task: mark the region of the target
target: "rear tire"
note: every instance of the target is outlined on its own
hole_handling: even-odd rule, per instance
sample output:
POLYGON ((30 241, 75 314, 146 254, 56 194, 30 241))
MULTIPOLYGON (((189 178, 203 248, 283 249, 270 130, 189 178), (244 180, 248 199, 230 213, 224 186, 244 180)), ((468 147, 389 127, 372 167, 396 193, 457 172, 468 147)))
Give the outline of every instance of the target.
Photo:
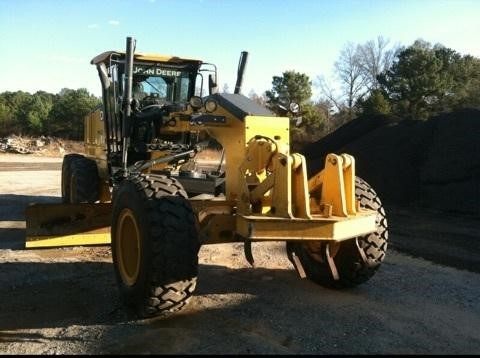
POLYGON ((363 179, 356 177, 355 182, 356 186, 355 193, 361 207, 377 211, 376 226, 377 230, 370 234, 338 243, 333 248, 335 253, 334 261, 339 274, 339 280, 335 280, 325 256, 326 248, 326 242, 317 241, 313 242, 287 242, 286 248, 289 259, 294 264, 293 255, 298 256, 308 278, 314 282, 326 287, 341 288, 353 287, 366 282, 375 274, 385 257, 388 244, 388 227, 384 209, 378 195, 363 179), (363 253, 366 260, 363 259, 357 247, 357 243, 363 253))
POLYGON ((71 203, 94 203, 99 200, 99 191, 100 179, 98 173, 96 162, 83 156, 79 156, 71 161, 69 169, 70 171, 69 192, 69 199, 71 203))
POLYGON ((196 288, 198 269, 198 252, 200 247, 198 239, 195 217, 187 196, 179 182, 160 175, 142 175, 122 180, 115 192, 113 200, 112 233, 112 254, 116 278, 122 297, 127 305, 134 310, 137 315, 143 318, 163 315, 181 310, 190 300, 196 288))
POLYGON ((70 191, 71 173, 72 162, 79 158, 83 158, 81 154, 71 153, 73 154, 68 154, 63 157, 62 167, 61 182, 61 189, 62 203, 71 203, 70 191))

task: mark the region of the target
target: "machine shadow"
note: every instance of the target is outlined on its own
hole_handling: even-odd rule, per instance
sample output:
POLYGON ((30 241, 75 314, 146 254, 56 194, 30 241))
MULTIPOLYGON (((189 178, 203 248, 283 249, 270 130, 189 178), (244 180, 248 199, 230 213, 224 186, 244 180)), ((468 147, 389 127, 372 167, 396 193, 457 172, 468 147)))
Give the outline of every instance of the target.
POLYGON ((61 198, 56 196, 38 196, 11 194, 0 194, 0 250, 20 250, 25 248, 25 211, 28 205, 35 203, 57 203, 61 202, 61 198))
MULTIPOLYGON (((120 296, 111 262, 65 262, 59 263, 37 262, 3 262, 0 278, 4 288, 0 291, 0 302, 3 302, 0 314, 0 341, 20 341, 40 338, 9 332, 25 329, 66 327, 74 325, 88 326, 101 324, 106 325, 113 325, 121 323, 142 324, 168 320, 176 320, 177 314, 173 314, 166 317, 140 320, 124 306, 120 296), (24 313, 19 317, 18 312, 24 313), (15 277, 14 281, 8 277, 15 277)), ((308 285, 317 286, 299 278, 294 270, 255 268, 232 269, 222 266, 200 264, 197 288, 187 308, 178 314, 184 315, 204 317, 208 320, 214 320, 217 310, 235 310, 244 305, 255 307, 255 300, 282 296, 282 291, 287 287, 294 289, 300 285, 308 285), (224 295, 227 294, 246 294, 251 298, 233 304, 229 303, 226 308, 209 307, 199 308, 198 301, 209 295, 224 295)))
POLYGON ((25 220, 25 208, 29 205, 35 203, 60 203, 62 198, 55 196, 34 196, 30 195, 8 194, 0 194, 0 221, 20 221, 25 220))

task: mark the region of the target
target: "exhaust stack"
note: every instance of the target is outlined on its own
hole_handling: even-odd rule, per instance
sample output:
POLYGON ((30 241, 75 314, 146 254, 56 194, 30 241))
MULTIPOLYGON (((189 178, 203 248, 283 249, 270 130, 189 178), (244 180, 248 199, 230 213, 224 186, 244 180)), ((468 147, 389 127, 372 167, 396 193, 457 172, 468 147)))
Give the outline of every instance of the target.
POLYGON ((131 37, 127 37, 126 42, 125 70, 125 82, 124 86, 125 90, 124 97, 124 117, 122 129, 123 137, 123 144, 122 163, 124 172, 128 171, 127 170, 127 158, 128 142, 130 135, 131 125, 130 127, 131 118, 130 120, 131 112, 132 93, 133 77, 133 65, 135 46, 135 40, 131 37))
POLYGON ((244 73, 248 57, 248 52, 244 51, 242 51, 240 57, 238 69, 237 74, 237 79, 234 92, 236 94, 240 94, 243 81, 244 73))

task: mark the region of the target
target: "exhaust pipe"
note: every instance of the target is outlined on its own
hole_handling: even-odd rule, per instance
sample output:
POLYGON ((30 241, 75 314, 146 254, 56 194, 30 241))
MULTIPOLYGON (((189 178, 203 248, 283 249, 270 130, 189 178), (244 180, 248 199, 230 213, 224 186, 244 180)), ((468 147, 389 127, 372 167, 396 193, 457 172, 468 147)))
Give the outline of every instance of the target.
POLYGON ((244 73, 247 61, 248 56, 248 52, 244 51, 242 51, 240 57, 238 69, 237 74, 237 79, 235 88, 234 93, 236 94, 240 94, 243 81, 244 73))
POLYGON ((135 40, 131 37, 127 37, 126 42, 125 68, 124 99, 124 115, 122 127, 123 139, 122 162, 124 173, 126 173, 127 169, 127 161, 128 141, 130 136, 131 124, 131 108, 132 96, 133 74, 133 65, 135 46, 135 40))
POLYGON ((125 90, 124 97, 124 112, 128 118, 131 114, 132 89, 133 81, 133 63, 135 44, 135 40, 131 37, 127 37, 126 47, 125 70, 125 81, 124 86, 125 90))

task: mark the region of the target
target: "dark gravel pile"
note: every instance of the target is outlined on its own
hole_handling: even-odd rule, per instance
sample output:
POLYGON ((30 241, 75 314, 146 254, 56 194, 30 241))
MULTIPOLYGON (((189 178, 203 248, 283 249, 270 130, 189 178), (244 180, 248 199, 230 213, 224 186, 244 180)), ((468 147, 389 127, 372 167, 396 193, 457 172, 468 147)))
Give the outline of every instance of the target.
POLYGON ((375 189, 386 206, 413 206, 456 213, 478 216, 480 212, 480 109, 465 109, 460 111, 442 114, 425 121, 406 120, 381 116, 355 119, 327 136, 303 148, 302 152, 307 159, 310 174, 322 169, 325 155, 331 152, 339 154, 344 152, 353 155, 356 161, 356 173, 365 180, 375 189))

